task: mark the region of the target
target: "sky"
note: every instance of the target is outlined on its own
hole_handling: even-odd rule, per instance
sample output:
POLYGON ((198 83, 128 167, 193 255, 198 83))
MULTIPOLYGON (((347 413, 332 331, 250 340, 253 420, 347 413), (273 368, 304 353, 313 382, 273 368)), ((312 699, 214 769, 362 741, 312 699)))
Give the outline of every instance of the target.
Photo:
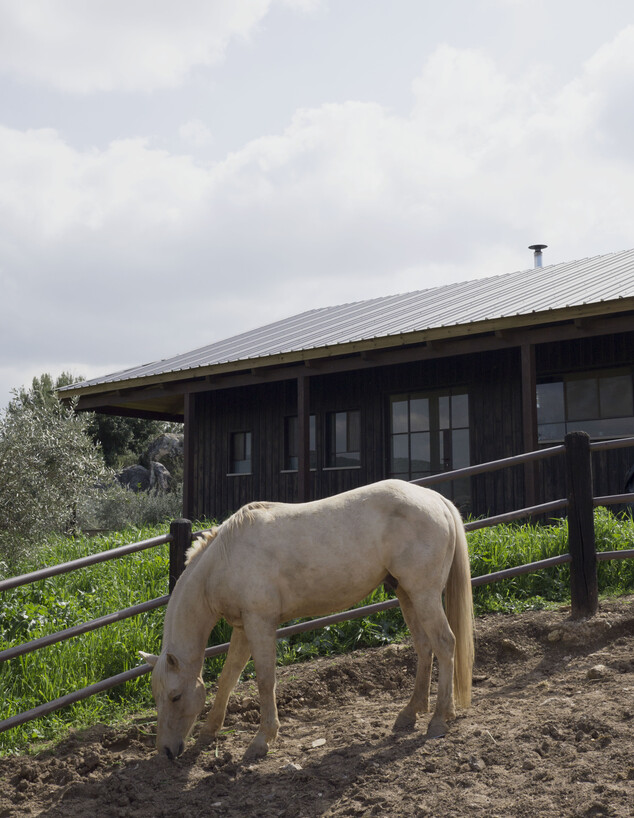
POLYGON ((545 243, 544 265, 634 248, 634 8, 627 0, 259 0, 0 0, 0 405, 42 373, 89 378, 176 355, 305 310, 532 268, 530 244, 545 243))

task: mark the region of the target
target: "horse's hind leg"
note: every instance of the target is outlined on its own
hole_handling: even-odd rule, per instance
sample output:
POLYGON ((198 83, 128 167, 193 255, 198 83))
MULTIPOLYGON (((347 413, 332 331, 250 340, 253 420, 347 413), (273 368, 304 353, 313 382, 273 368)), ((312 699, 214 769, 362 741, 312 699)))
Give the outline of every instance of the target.
POLYGON ((212 708, 200 733, 200 741, 207 741, 217 735, 224 722, 229 697, 250 657, 250 647, 242 627, 236 626, 233 630, 226 659, 218 681, 218 687, 212 708))
POLYGON ((275 698, 276 631, 276 624, 267 622, 257 615, 248 615, 243 613, 243 621, 254 662, 260 700, 260 726, 258 732, 247 749, 244 759, 250 760, 262 757, 267 754, 270 743, 276 738, 279 728, 279 722, 275 698))
POLYGON ((454 703, 453 684, 455 639, 444 612, 441 595, 433 596, 421 593, 416 595, 410 592, 410 598, 418 624, 425 630, 429 643, 438 663, 438 679, 436 707, 427 732, 428 737, 439 737, 446 732, 447 722, 455 718, 456 713, 454 703))
POLYGON ((417 714, 428 711, 432 661, 433 656, 430 643, 407 593, 399 586, 396 590, 405 621, 410 632, 418 658, 414 689, 410 700, 399 714, 394 725, 394 730, 411 730, 415 725, 417 714))

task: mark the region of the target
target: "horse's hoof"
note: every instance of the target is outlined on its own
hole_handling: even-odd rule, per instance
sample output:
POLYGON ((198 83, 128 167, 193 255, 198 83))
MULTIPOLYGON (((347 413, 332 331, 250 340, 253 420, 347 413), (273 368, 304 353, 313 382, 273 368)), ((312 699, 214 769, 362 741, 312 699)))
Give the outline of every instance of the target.
POLYGON ((427 739, 435 739, 444 737, 446 735, 448 728, 446 723, 440 717, 434 717, 429 724, 426 735, 427 739))
POLYGON ((203 728, 200 732, 197 739, 197 743, 203 745, 207 745, 211 743, 216 737, 216 731, 212 731, 208 729, 203 728))
POLYGON ((269 749, 265 739, 256 737, 251 743, 247 749, 243 757, 243 761, 248 762, 257 760, 263 758, 267 755, 269 749))
POLYGON ((393 726, 393 732, 400 732, 411 731, 415 729, 416 720, 416 716, 402 711, 398 716, 393 726))

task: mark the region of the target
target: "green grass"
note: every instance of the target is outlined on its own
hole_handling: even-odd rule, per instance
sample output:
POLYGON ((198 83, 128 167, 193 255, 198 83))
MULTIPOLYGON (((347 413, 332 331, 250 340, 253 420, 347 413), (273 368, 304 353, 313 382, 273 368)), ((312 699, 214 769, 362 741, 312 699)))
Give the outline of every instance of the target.
MULTIPOLYGON (((0 650, 102 616, 167 593, 168 546, 161 546, 3 593, 0 615, 0 650)), ((158 609, 73 639, 0 664, 0 686, 1 718, 5 718, 141 664, 138 649, 159 653, 164 609, 158 609)), ((0 734, 0 753, 24 751, 31 742, 58 737, 70 726, 79 727, 100 721, 114 723, 133 713, 153 708, 148 675, 32 722, 0 734)), ((472 574, 478 576, 566 552, 566 521, 546 526, 508 525, 469 533, 472 574)), ((375 646, 402 639, 406 631, 399 608, 394 608, 367 619, 353 620, 284 639, 278 643, 279 663, 287 664, 320 655, 342 653, 361 646, 375 646)), ((569 567, 563 566, 474 589, 475 613, 512 612, 569 602, 569 567)), ((20 566, 20 573, 167 533, 168 526, 133 528, 105 537, 73 539, 51 538, 33 558, 20 566)), ((615 518, 602 508, 594 515, 598 551, 634 548, 634 522, 615 518)), ((634 559, 599 563, 599 588, 603 595, 616 595, 634 591, 634 559)), ((210 644, 227 642, 231 630, 221 621, 210 637, 210 644)), ((205 662, 205 679, 210 682, 218 673, 224 659, 220 657, 205 662)), ((391 596, 380 587, 363 604, 378 602, 391 596)))

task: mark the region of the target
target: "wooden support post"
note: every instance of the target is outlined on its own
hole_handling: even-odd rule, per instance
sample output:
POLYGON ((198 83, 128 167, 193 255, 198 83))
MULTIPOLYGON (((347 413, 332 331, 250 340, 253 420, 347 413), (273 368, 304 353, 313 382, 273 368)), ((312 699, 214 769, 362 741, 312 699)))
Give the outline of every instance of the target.
POLYGON ((186 519, 173 520, 170 526, 170 533, 173 539, 170 543, 169 562, 169 593, 171 594, 178 579, 185 569, 185 555, 192 542, 192 524, 190 520, 186 519))
POLYGON ((310 422, 309 399, 309 378, 303 374, 298 377, 298 502, 305 502, 309 500, 310 486, 310 422))
POLYGON ((571 568, 571 602, 573 619, 593 616, 598 608, 598 592, 597 563, 595 545, 593 496, 591 458, 589 436, 584 432, 572 432, 565 436, 567 485, 568 489, 568 523, 569 551, 572 557, 571 568))
POLYGON ((183 453, 184 457, 183 468, 183 504, 182 513, 185 518, 191 518, 198 515, 198 510, 194 511, 194 475, 195 463, 194 440, 195 420, 194 416, 195 406, 195 396, 189 393, 185 393, 184 398, 184 444, 183 453))
MULTIPOLYGON (((524 452, 536 451, 538 443, 537 420, 535 347, 531 344, 522 344, 521 349, 522 409, 523 437, 523 446, 524 452)), ((524 505, 530 507, 537 504, 537 492, 536 483, 537 465, 532 461, 525 464, 524 469, 525 498, 524 505)))

